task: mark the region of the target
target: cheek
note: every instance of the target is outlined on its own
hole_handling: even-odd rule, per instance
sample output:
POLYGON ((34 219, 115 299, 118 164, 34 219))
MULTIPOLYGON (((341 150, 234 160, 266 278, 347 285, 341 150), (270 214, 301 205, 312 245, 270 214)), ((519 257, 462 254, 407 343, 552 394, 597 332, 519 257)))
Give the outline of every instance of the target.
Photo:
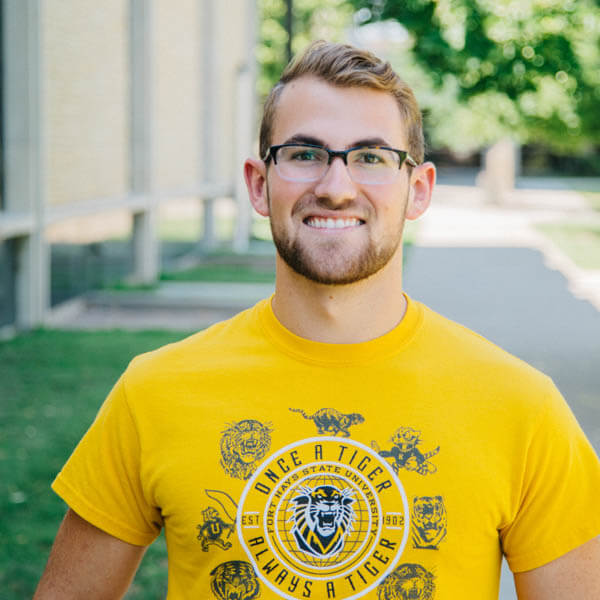
POLYGON ((275 214, 284 218, 291 218, 296 210, 298 210, 312 203, 314 196, 311 189, 304 183, 285 182, 280 180, 272 183, 269 187, 269 192, 271 216, 275 214))
POLYGON ((377 208, 379 224, 386 229, 391 227, 395 228, 403 223, 405 212, 405 205, 400 198, 395 197, 390 200, 380 204, 377 208))

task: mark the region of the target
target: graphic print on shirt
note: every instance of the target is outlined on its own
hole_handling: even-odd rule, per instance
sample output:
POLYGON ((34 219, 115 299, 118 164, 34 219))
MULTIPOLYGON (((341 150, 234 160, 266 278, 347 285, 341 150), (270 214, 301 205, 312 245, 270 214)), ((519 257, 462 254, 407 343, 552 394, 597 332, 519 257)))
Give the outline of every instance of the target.
POLYGON ((378 588, 378 600, 433 600, 435 595, 435 583, 433 574, 420 565, 416 564, 407 563, 399 566, 383 581, 378 588))
POLYGON ((296 504, 291 518, 293 525, 291 531, 296 539, 298 549, 318 557, 326 558, 337 555, 343 547, 346 535, 352 531, 352 525, 355 518, 354 510, 352 506, 355 500, 353 492, 350 488, 339 488, 332 485, 320 485, 313 487, 300 487, 298 494, 291 499, 296 504))
POLYGON ((211 589, 215 597, 221 600, 251 600, 260 596, 260 585, 252 565, 247 562, 234 560, 226 562, 219 565, 212 570, 210 574, 211 580, 211 589))
POLYGON ((272 454, 258 466, 246 485, 239 502, 237 517, 237 532, 241 543, 260 580, 280 597, 293 600, 309 598, 347 600, 360 597, 377 587, 396 565, 405 549, 410 529, 410 511, 407 498, 402 484, 388 462, 367 446, 354 440, 327 436, 310 438, 292 443, 272 454))
POLYGON ((356 413, 342 413, 334 408, 324 408, 317 410, 314 414, 310 415, 306 414, 303 409, 289 408, 290 411, 300 413, 305 419, 313 421, 317 428, 317 433, 323 435, 328 434, 336 436, 339 432, 345 437, 350 437, 349 427, 353 425, 360 424, 365 421, 363 415, 356 413))
POLYGON ((430 549, 439 550, 439 544, 445 539, 447 531, 447 523, 446 512, 442 496, 422 496, 413 498, 412 521, 412 537, 413 547, 419 549, 430 549))
POLYGON ((401 427, 394 432, 391 438, 392 446, 390 450, 381 450, 376 441, 371 441, 371 447, 381 456, 385 458, 393 457, 392 467, 397 474, 401 468, 411 471, 415 471, 422 475, 432 474, 436 472, 437 468, 429 459, 438 454, 440 450, 439 446, 429 452, 423 453, 418 447, 421 443, 420 432, 410 427, 401 427))
POLYGON ((198 533, 197 538, 200 542, 202 551, 208 552, 209 546, 214 545, 223 550, 229 550, 233 544, 229 540, 231 535, 235 530, 235 517, 237 510, 237 505, 233 500, 230 495, 223 491, 206 489, 205 493, 213 501, 213 505, 208 507, 202 511, 202 523, 197 525, 198 533), (227 518, 225 520, 221 513, 227 518))
POLYGON ((221 464, 227 474, 235 478, 246 480, 252 475, 257 464, 270 450, 272 428, 270 423, 264 424, 251 418, 234 423, 230 423, 228 428, 224 431, 220 442, 221 464))

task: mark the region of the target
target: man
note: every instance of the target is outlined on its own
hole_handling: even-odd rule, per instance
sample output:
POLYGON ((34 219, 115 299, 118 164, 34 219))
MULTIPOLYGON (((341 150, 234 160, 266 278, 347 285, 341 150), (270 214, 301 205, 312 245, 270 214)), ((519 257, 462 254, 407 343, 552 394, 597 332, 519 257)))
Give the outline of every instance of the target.
POLYGON ((288 67, 266 102, 260 139, 261 160, 247 159, 244 169, 251 202, 260 214, 269 216, 278 255, 275 296, 229 320, 185 340, 136 358, 116 385, 95 421, 52 486, 69 507, 35 598, 118 598, 125 592, 146 547, 165 526, 169 558, 169 598, 210 598, 244 600, 258 598, 497 599, 502 552, 514 572, 519 599, 593 599, 600 598, 600 515, 597 509, 600 469, 596 456, 550 379, 486 341, 402 294, 402 234, 404 219, 416 219, 428 208, 435 179, 434 165, 424 162, 420 114, 412 93, 385 62, 353 47, 317 42, 288 67))

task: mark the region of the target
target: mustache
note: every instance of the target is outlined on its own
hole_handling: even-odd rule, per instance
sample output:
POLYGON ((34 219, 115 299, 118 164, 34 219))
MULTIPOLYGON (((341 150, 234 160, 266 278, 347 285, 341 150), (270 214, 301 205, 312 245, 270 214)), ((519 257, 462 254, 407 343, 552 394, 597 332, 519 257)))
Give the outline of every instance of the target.
MULTIPOLYGON (((294 205, 291 212, 293 216, 299 213, 306 213, 316 208, 322 208, 334 211, 339 211, 351 209, 356 211, 356 216, 360 218, 371 212, 369 208, 358 202, 354 199, 349 199, 345 202, 333 201, 327 197, 321 197, 314 195, 304 195, 294 205)), ((267 202, 270 209, 271 203, 271 194, 269 184, 267 180, 266 191, 267 202)))
POLYGON ((306 214, 311 212, 316 209, 325 209, 331 211, 351 211, 352 215, 360 218, 364 218, 371 212, 362 203, 358 202, 354 199, 349 199, 346 201, 332 200, 327 197, 321 197, 314 196, 310 197, 303 197, 298 200, 292 208, 292 216, 299 214, 306 214))

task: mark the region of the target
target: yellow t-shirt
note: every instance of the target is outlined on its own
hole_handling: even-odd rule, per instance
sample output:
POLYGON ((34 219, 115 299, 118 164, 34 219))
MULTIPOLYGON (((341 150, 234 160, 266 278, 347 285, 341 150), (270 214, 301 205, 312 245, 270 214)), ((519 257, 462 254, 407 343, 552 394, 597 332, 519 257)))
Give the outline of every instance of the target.
POLYGON ((354 599, 497 599, 502 551, 515 572, 546 564, 600 533, 600 515, 597 509, 600 474, 599 461, 563 399, 547 377, 477 335, 411 300, 400 326, 380 338, 360 344, 324 344, 296 337, 277 321, 267 300, 231 319, 181 341, 136 358, 112 390, 94 422, 53 484, 53 489, 84 519, 130 544, 150 545, 164 525, 169 555, 169 599, 354 599))

